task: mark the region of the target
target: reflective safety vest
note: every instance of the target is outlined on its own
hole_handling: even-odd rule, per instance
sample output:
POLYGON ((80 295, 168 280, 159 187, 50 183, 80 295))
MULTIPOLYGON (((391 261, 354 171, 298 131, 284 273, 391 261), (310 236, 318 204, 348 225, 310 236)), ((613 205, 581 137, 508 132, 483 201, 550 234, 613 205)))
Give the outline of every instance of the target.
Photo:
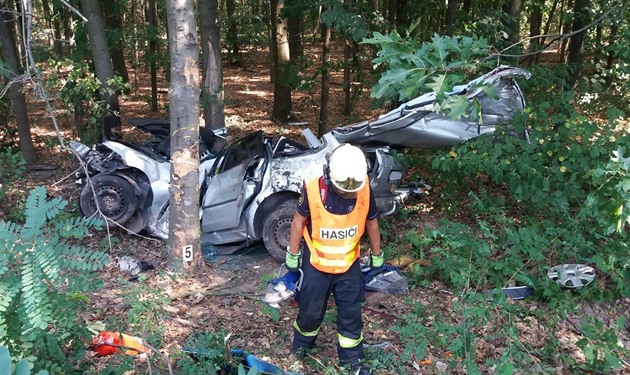
MULTIPOLYGON (((358 191, 355 205, 350 213, 338 215, 327 211, 322 200, 325 194, 320 193, 320 179, 316 178, 306 183, 306 190, 309 201, 311 233, 305 225, 303 232, 303 237, 310 251, 310 261, 314 268, 326 273, 337 274, 346 272, 355 261, 359 258, 360 252, 359 242, 365 230, 365 226, 369 210, 370 197, 369 186, 369 181, 358 191)), ((324 188, 332 188, 330 185, 324 188)))

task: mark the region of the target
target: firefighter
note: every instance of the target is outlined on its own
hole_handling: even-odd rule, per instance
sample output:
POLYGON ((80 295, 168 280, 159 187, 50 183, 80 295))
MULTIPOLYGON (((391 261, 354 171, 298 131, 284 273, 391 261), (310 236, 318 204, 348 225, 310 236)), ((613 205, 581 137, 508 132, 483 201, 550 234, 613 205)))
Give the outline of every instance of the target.
POLYGON ((362 304, 365 300, 362 285, 361 266, 359 262, 360 249, 359 242, 365 231, 370 239, 372 268, 383 267, 383 257, 380 232, 377 217, 378 213, 374 196, 368 181, 366 160, 362 151, 354 146, 345 144, 336 148, 331 154, 322 176, 305 182, 291 228, 290 240, 285 259, 288 270, 296 272, 300 267, 303 272, 301 290, 295 295, 300 309, 294 324, 294 336, 291 351, 299 357, 314 345, 324 317, 328 300, 332 293, 337 307, 337 328, 338 336, 337 351, 340 364, 350 369, 355 374, 370 374, 369 369, 363 364, 362 304))

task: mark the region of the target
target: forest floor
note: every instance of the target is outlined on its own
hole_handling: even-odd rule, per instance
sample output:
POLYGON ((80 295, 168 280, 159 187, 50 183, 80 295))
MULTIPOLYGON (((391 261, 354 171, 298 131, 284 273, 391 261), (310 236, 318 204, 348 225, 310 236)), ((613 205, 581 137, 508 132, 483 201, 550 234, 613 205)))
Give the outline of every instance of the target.
MULTIPOLYGON (((243 349, 286 370, 291 366, 290 346, 297 307, 290 305, 281 306, 278 319, 273 319, 260 299, 264 294, 267 277, 275 275, 280 265, 260 245, 241 250, 229 256, 221 256, 191 277, 176 278, 166 270, 166 243, 153 239, 129 234, 115 229, 109 234, 115 238, 109 251, 111 263, 101 274, 105 287, 91 294, 92 306, 84 313, 85 325, 95 325, 101 322, 117 322, 115 328, 137 336, 144 335, 129 325, 130 295, 160 293, 170 300, 161 318, 153 324, 162 331, 161 352, 168 356, 186 346, 187 338, 194 333, 231 333, 230 347, 243 349), (140 278, 133 281, 117 267, 118 260, 125 254, 153 264, 155 269, 142 273, 140 278)), ((463 373, 461 369, 451 369, 446 365, 453 353, 431 349, 425 358, 401 359, 406 345, 391 328, 407 314, 413 313, 413 302, 421 302, 427 310, 426 322, 430 322, 434 316, 450 317, 458 315, 452 308, 457 297, 438 282, 430 282, 429 287, 413 288, 405 296, 376 294, 369 295, 364 306, 364 333, 367 344, 388 342, 389 346, 381 349, 397 358, 410 374, 463 373)), ((273 87, 270 82, 266 53, 258 50, 244 53, 242 67, 224 66, 224 74, 226 123, 228 127, 228 138, 233 139, 248 131, 261 129, 269 136, 298 134, 300 127, 275 123, 269 119, 273 103, 273 87)), ((37 185, 47 186, 50 194, 67 200, 76 207, 79 191, 72 178, 72 173, 78 166, 70 154, 53 145, 56 136, 48 114, 37 104, 33 104, 31 118, 40 160, 58 165, 54 171, 27 173, 23 182, 14 188, 24 194, 37 185)), ((405 220, 390 219, 389 237, 402 238, 409 229, 435 228, 444 216, 437 201, 438 194, 430 194, 412 208, 405 220)), ((343 99, 341 72, 332 76, 329 119, 331 128, 377 117, 384 110, 370 108, 369 88, 355 102, 355 117, 349 118, 341 114, 343 99)), ((160 113, 150 113, 148 102, 150 86, 138 86, 138 94, 122 99, 123 134, 133 137, 133 131, 125 119, 138 117, 168 118, 164 105, 168 98, 168 83, 160 82, 160 113)), ((303 373, 323 374, 326 367, 335 363, 337 342, 334 321, 326 318, 318 342, 318 350, 307 363, 303 373)), ((293 97, 294 114, 316 133, 317 129, 318 96, 296 91, 293 97)), ((562 342, 562 348, 577 360, 583 360, 583 353, 575 346, 581 335, 572 322, 567 320, 553 336, 562 342)), ((522 340, 537 348, 548 335, 543 322, 529 321, 516 324, 522 340)), ((483 364, 489 358, 498 359, 509 342, 478 342, 475 351, 476 361, 488 374, 493 371, 483 364)), ((579 314, 595 314, 605 318, 612 326, 619 315, 630 318, 629 302, 616 306, 586 306, 579 314)), ((72 138, 71 119, 60 106, 56 114, 65 139, 72 138)), ((84 240, 84 246, 94 247, 108 237, 103 230, 84 240)), ((528 299, 515 302, 529 309, 548 309, 543 302, 528 299)), ((116 363, 117 357, 90 357, 85 359, 97 363, 99 367, 116 363)), ((14 208, 10 194, 8 203, 0 211, 0 219, 6 219, 14 208)), ((433 172, 428 164, 426 169, 412 171, 430 182, 433 172)), ((149 83, 143 71, 138 82, 149 83)), ((147 359, 136 358, 140 369, 147 359)), ((391 370, 381 369, 378 374, 393 374, 391 370)), ((317 62, 320 58, 314 52, 309 58, 317 62)), ((630 345, 630 339, 626 333, 626 346, 630 345)), ((156 359, 153 365, 164 368, 156 359)), ((565 373, 561 367, 556 373, 565 373)))

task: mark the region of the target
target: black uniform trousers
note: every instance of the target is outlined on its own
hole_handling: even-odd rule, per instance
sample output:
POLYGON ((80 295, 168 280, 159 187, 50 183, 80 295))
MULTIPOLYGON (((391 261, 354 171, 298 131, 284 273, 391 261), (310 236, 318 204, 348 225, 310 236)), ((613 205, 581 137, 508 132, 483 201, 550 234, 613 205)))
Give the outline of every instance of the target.
POLYGON ((296 293, 296 300, 299 306, 299 311, 294 326, 294 337, 292 347, 294 353, 304 349, 311 349, 314 345, 321 325, 323 321, 330 295, 333 295, 337 308, 337 329, 339 336, 337 347, 339 360, 342 365, 354 365, 359 363, 363 357, 362 324, 362 305, 364 298, 361 270, 359 260, 355 261, 347 272, 340 274, 327 274, 316 269, 309 263, 310 254, 307 248, 303 245, 303 259, 302 263, 303 277, 300 291, 296 293))

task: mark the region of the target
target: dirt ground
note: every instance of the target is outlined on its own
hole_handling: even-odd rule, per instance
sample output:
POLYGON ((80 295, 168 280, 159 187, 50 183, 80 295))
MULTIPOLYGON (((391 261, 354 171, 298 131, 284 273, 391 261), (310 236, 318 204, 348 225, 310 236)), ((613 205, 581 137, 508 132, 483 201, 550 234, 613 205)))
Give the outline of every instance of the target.
MULTIPOLYGON (((120 241, 112 244, 110 255, 111 264, 101 274, 106 287, 92 294, 92 308, 85 312, 86 325, 115 320, 126 323, 130 306, 125 298, 131 289, 161 290, 171 301, 160 324, 164 332, 161 352, 169 356, 185 345, 186 338, 194 332, 230 332, 230 347, 243 349, 286 370, 291 366, 289 351, 292 334, 292 324, 297 312, 295 305, 282 305, 277 322, 266 311, 260 299, 264 295, 265 276, 274 275, 280 265, 258 244, 227 256, 220 256, 193 277, 180 280, 167 272, 165 243, 157 240, 128 234, 115 229, 111 234, 120 241), (156 268, 143 273, 139 280, 129 282, 129 276, 118 269, 117 261, 125 254, 150 263, 156 268)), ((258 50, 245 53, 242 67, 225 66, 224 71, 226 120, 229 138, 250 130, 262 129, 269 135, 298 133, 299 127, 277 124, 270 120, 273 96, 265 52, 258 50)), ((406 345, 390 328, 412 310, 412 301, 419 301, 434 315, 451 315, 454 296, 438 283, 432 283, 429 287, 412 289, 408 295, 369 294, 364 307, 364 333, 367 344, 388 343, 384 351, 399 357, 406 345)), ((71 156, 57 147, 51 148, 45 145, 45 137, 55 137, 48 114, 35 102, 32 117, 40 158, 60 168, 52 170, 27 173, 21 190, 26 191, 37 185, 47 185, 51 195, 62 197, 76 205, 79 190, 72 180, 72 173, 77 166, 71 156)), ((357 117, 347 118, 343 116, 339 105, 342 101, 341 72, 333 76, 330 117, 331 127, 348 124, 360 118, 373 118, 385 111, 371 109, 367 91, 364 100, 357 101, 357 117)), ((444 366, 451 353, 432 351, 424 358, 412 358, 404 364, 410 374, 455 373, 459 372, 444 366)), ((163 104, 159 113, 150 113, 147 101, 142 99, 150 94, 150 86, 139 86, 139 97, 122 99, 122 120, 134 117, 150 117, 167 118, 163 104)), ((318 341, 318 351, 313 356, 311 363, 332 364, 336 357, 336 332, 334 322, 326 319, 318 341)), ((435 226, 440 216, 428 198, 404 223, 396 223, 392 230, 402 232, 411 227, 435 226)), ((295 115, 316 132, 317 97, 304 93, 294 93, 295 115)), ((566 351, 580 359, 581 354, 575 344, 580 337, 574 326, 568 321, 557 336, 566 351)), ((615 318, 623 314, 630 319, 629 301, 621 301, 615 308, 590 306, 585 314, 608 315, 612 325, 615 318)), ((538 322, 520 322, 523 338, 538 346, 545 328, 538 322)), ((479 360, 498 357, 507 343, 480 342, 476 353, 479 360)), ((69 116, 64 115, 62 108, 58 108, 58 118, 65 137, 70 139, 69 116)), ((325 366, 308 365, 303 373, 322 374, 325 366)), ((543 309, 547 308, 535 301, 519 301, 529 309, 543 309)), ((116 360, 112 357, 88 358, 102 366, 116 360)), ((107 235, 101 231, 86 242, 97 244, 107 235)), ((167 85, 161 82, 161 104, 167 99, 167 85)), ((0 219, 7 217, 10 207, 6 206, 0 211, 0 219)), ((132 134, 133 130, 125 124, 123 134, 132 134)), ((625 346, 630 347, 630 340, 626 334, 625 346)), ((312 60, 318 60, 317 52, 313 52, 312 60)), ((139 364, 145 363, 146 359, 136 358, 139 364)), ((623 370, 630 374, 630 368, 627 364, 623 370)), ((138 336, 142 332, 127 332, 138 336)), ((564 373, 560 367, 557 373, 564 373)))

